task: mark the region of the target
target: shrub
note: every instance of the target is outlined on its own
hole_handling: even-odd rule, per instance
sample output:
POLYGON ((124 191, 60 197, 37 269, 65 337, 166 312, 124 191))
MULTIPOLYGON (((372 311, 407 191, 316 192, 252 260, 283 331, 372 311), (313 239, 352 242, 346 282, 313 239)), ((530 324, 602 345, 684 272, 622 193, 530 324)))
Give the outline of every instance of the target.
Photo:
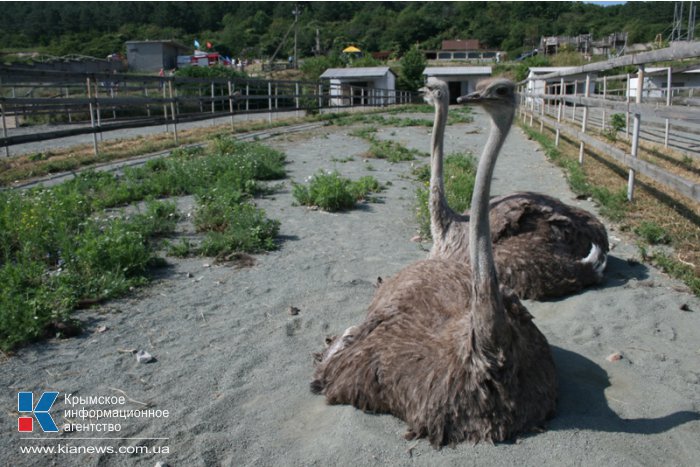
POLYGON ((327 211, 339 211, 353 208, 359 200, 366 199, 368 194, 378 192, 382 190, 380 183, 372 176, 365 176, 354 182, 346 178, 341 177, 337 171, 327 172, 319 171, 317 174, 307 179, 308 185, 293 184, 292 194, 297 202, 302 205, 315 206, 327 211))
POLYGON ((634 230, 635 233, 641 237, 648 243, 653 245, 656 244, 665 244, 670 243, 671 240, 667 232, 659 225, 652 221, 642 221, 634 230))

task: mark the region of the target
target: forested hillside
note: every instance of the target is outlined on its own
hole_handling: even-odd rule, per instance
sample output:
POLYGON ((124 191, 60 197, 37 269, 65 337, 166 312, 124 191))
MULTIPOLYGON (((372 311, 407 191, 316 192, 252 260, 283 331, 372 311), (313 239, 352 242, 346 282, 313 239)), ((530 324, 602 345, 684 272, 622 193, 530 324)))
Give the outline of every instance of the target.
MULTIPOLYGON (((341 49, 351 42, 368 51, 388 50, 400 54, 416 43, 422 48, 439 48, 441 39, 474 38, 489 46, 517 54, 521 49, 535 47, 542 35, 593 33, 596 38, 618 31, 627 31, 631 42, 650 42, 660 33, 665 39, 670 33, 674 7, 674 2, 634 2, 606 7, 580 2, 297 2, 300 9, 298 39, 300 57, 314 55, 318 29, 322 52, 341 49)), ((56 55, 79 54, 103 57, 110 53, 123 51, 126 40, 173 39, 190 46, 196 37, 203 45, 209 40, 218 51, 237 57, 264 57, 273 54, 293 22, 294 2, 3 2, 0 17, 0 42, 3 51, 40 51, 56 55)), ((293 44, 290 36, 281 51, 283 55, 291 53, 293 44)))

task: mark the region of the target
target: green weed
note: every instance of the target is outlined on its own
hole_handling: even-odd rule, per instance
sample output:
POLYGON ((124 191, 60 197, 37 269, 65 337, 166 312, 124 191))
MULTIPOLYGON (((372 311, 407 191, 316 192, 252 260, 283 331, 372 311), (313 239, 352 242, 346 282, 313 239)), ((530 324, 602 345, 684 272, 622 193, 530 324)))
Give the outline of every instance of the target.
POLYGON ((335 211, 352 209, 359 200, 366 199, 369 194, 378 192, 382 190, 380 183, 373 177, 365 176, 355 182, 341 176, 337 171, 327 172, 320 171, 307 179, 308 185, 293 183, 292 193, 296 201, 301 205, 314 206, 327 211, 335 211))

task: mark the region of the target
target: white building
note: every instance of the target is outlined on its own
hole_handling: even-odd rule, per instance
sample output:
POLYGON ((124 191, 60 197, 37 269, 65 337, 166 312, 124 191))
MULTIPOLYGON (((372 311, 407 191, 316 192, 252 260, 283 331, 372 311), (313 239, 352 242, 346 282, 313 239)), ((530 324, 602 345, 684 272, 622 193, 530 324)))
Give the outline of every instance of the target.
POLYGON ((433 77, 441 80, 447 82, 449 88, 450 98, 450 103, 456 103, 456 99, 460 96, 470 93, 474 90, 478 82, 491 76, 492 74, 492 68, 488 66, 459 66, 451 67, 426 67, 423 74, 426 78, 433 77))
POLYGON ((330 90, 330 106, 371 105, 387 105, 396 103, 396 75, 387 66, 380 67, 336 68, 327 69, 319 78, 329 80, 330 90))
MULTIPOLYGON (((563 77, 564 85, 564 95, 580 95, 585 94, 586 85, 586 73, 581 73, 546 79, 541 77, 549 74, 559 72, 567 72, 577 67, 530 67, 526 87, 526 97, 528 105, 531 101, 532 95, 545 94, 561 94, 561 82, 563 77)), ((589 93, 592 97, 595 93, 597 73, 590 73, 589 93)), ((535 98, 537 106, 543 102, 543 98, 535 98)))
MULTIPOLYGON (((669 67, 656 68, 650 67, 645 69, 644 84, 642 98, 666 98, 666 90, 668 86, 668 79, 669 67)), ((671 73, 671 87, 674 95, 688 95, 691 88, 700 88, 700 68, 697 69, 671 73)), ((636 97, 639 79, 635 77, 630 79, 630 81, 628 93, 629 97, 636 97)))

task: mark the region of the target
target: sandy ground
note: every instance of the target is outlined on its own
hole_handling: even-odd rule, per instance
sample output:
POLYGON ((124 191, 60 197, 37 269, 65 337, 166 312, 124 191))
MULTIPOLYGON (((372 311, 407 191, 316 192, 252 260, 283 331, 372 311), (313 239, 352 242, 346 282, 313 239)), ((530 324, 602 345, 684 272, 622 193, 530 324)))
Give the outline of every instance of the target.
MULTIPOLYGON (((413 216, 415 183, 409 176, 412 163, 393 164, 360 158, 368 143, 350 135, 348 127, 287 136, 266 141, 287 153, 289 178, 280 192, 257 203, 281 223, 280 250, 256 257, 255 266, 241 269, 212 263, 209 259, 171 260, 153 284, 133 296, 78 314, 88 324, 79 338, 49 341, 24 348, 0 364, 0 465, 155 465, 160 461, 172 466, 258 465, 532 465, 663 465, 700 466, 700 300, 657 270, 631 261, 638 255, 633 243, 608 224, 613 247, 604 285, 561 300, 525 303, 552 346, 561 384, 558 408, 546 431, 494 446, 464 444, 436 451, 426 442, 404 441, 405 423, 389 415, 368 415, 348 406, 330 406, 307 389, 312 369, 311 352, 321 349, 324 337, 361 321, 374 291, 374 282, 425 256, 428 246, 409 241, 417 229, 413 216), (369 174, 391 184, 378 202, 347 213, 330 214, 292 205, 291 180, 300 182, 320 169, 336 169, 352 179, 369 174), (61 392, 51 412, 57 423, 120 423, 120 432, 17 433, 17 391, 61 392), (64 409, 167 409, 168 417, 66 420, 64 409), (22 447, 72 448, 150 449, 136 454, 25 454, 22 447), (68 406, 64 393, 80 397, 128 395, 125 405, 68 406), (130 350, 147 350, 157 361, 138 364, 130 350), (612 363, 605 358, 617 351, 624 357, 612 363), (298 316, 289 315, 290 305, 299 309, 298 316), (102 437, 139 439, 77 439, 102 437)), ((575 200, 559 169, 548 163, 536 145, 515 128, 510 135, 496 169, 493 195, 523 189, 541 191, 594 211, 592 203, 575 200)), ((479 112, 474 123, 448 127, 446 151, 478 150, 485 140, 486 120, 479 112)), ((425 128, 382 128, 378 135, 428 152, 429 131, 425 128)))

